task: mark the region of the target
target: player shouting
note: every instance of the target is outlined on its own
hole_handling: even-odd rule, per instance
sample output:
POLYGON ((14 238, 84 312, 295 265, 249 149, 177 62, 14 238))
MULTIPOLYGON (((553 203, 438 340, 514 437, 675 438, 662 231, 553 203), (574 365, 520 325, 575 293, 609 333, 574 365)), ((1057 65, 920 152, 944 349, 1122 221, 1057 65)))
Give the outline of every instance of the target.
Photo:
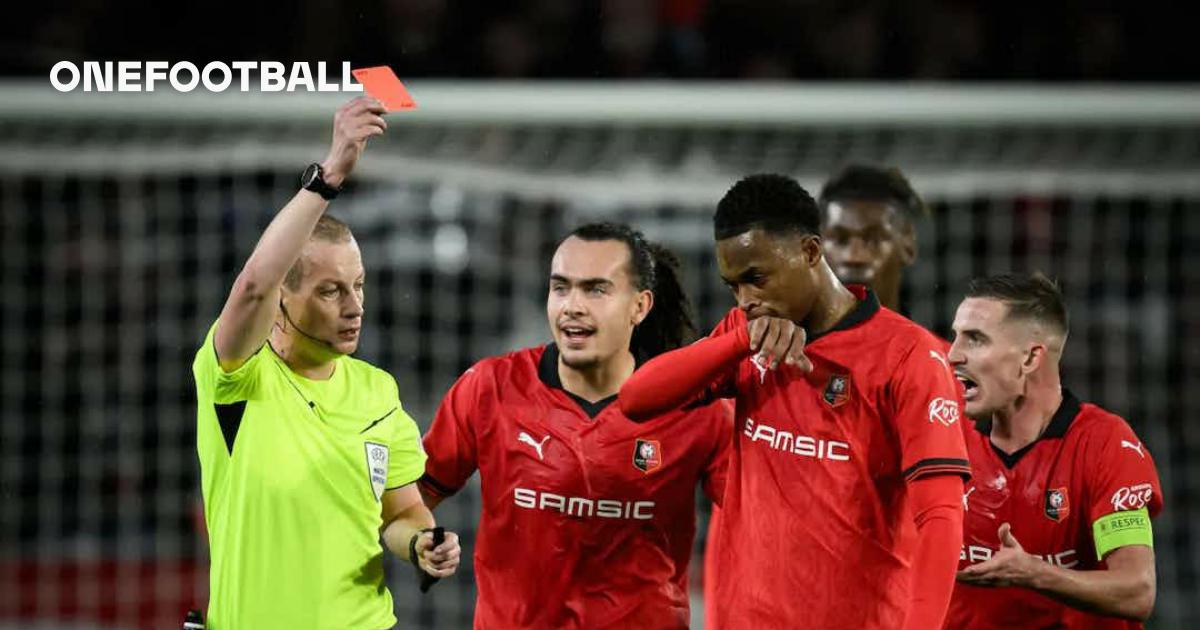
POLYGON ((551 263, 546 308, 554 343, 483 360, 467 371, 447 394, 424 441, 429 458, 421 486, 431 507, 458 490, 478 469, 484 501, 474 556, 478 584, 475 628, 636 628, 643 630, 687 628, 688 618, 687 570, 694 535, 696 486, 701 482, 709 498, 721 499, 732 429, 729 407, 720 402, 663 412, 644 424, 632 423, 614 403, 620 386, 633 374, 637 363, 679 346, 695 335, 678 277, 676 260, 666 250, 646 242, 640 233, 618 224, 592 224, 577 229, 560 243, 551 263))
POLYGON ((955 339, 949 357, 966 390, 965 413, 978 423, 966 430, 973 477, 963 498, 965 528, 961 567, 946 626, 955 629, 1027 628, 1136 629, 1152 612, 1155 596, 1155 572, 1151 519, 1163 508, 1159 480, 1151 453, 1122 418, 1077 398, 1061 384, 1059 365, 1068 333, 1068 315, 1057 286, 1045 276, 1005 274, 974 281, 954 318, 955 339))

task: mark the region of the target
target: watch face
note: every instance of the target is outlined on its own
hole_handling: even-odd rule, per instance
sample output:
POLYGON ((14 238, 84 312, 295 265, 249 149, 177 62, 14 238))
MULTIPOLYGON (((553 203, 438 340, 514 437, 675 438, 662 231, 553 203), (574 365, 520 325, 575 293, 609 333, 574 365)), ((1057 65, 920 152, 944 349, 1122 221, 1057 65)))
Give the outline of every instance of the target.
POLYGON ((320 168, 319 165, 314 163, 309 165, 302 174, 301 181, 302 187, 309 187, 319 175, 320 168))

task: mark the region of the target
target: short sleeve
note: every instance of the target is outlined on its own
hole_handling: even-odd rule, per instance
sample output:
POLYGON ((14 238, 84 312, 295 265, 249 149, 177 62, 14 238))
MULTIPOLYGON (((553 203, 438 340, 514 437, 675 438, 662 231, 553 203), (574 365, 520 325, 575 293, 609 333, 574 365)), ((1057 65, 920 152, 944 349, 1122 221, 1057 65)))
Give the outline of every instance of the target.
POLYGON ((714 427, 714 444, 713 453, 706 465, 703 480, 704 492, 714 504, 721 505, 724 493, 733 440, 734 410, 731 401, 719 400, 705 408, 704 413, 711 414, 714 427))
POLYGON ((249 400, 255 396, 260 382, 260 371, 265 365, 263 354, 270 351, 265 344, 244 363, 232 372, 226 372, 220 367, 214 343, 215 332, 218 324, 214 323, 210 328, 202 346, 197 352, 193 364, 193 371, 199 393, 212 397, 212 401, 217 404, 226 404, 249 400))
POLYGON ((927 475, 948 473, 970 478, 970 469, 962 430, 959 426, 962 406, 960 388, 936 339, 927 334, 923 334, 897 365, 888 386, 894 424, 900 443, 902 476, 908 481, 927 475))
POLYGON ((1113 416, 1103 435, 1089 441, 1088 454, 1083 460, 1090 468, 1087 473, 1088 485, 1087 506, 1089 522, 1093 522, 1109 514, 1146 508, 1151 517, 1157 516, 1163 506, 1163 497, 1155 463, 1149 451, 1125 421, 1113 416))
POLYGON ((481 366, 476 365, 463 374, 447 393, 439 407, 432 424, 424 439, 424 444, 428 457, 421 486, 429 493, 443 497, 449 496, 457 492, 477 469, 477 445, 473 423, 478 407, 484 379, 481 366))
POLYGON ((387 488, 392 489, 415 482, 422 476, 427 458, 422 446, 419 429, 414 421, 398 403, 396 420, 389 447, 390 452, 387 488))

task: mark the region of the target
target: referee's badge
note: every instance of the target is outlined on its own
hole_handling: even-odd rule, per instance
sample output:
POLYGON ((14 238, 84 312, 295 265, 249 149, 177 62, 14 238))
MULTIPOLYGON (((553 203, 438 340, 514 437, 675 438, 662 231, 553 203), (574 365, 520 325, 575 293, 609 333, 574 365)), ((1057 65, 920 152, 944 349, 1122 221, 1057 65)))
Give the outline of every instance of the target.
POLYGON ((369 441, 364 443, 367 468, 372 489, 377 502, 381 500, 382 495, 386 488, 389 459, 389 450, 386 445, 369 441))

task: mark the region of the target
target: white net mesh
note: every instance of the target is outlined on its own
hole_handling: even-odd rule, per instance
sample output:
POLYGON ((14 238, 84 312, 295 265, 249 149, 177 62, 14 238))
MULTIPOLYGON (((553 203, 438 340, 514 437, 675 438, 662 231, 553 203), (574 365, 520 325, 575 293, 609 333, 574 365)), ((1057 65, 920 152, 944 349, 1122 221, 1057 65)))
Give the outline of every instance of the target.
MULTIPOLYGON (((547 340, 543 303, 547 261, 559 236, 581 221, 600 218, 628 221, 678 251, 702 326, 714 323, 730 304, 711 256, 710 208, 737 176, 761 169, 793 173, 812 189, 841 162, 860 158, 904 167, 934 208, 922 227, 920 260, 905 280, 904 302, 913 318, 944 334, 967 279, 977 274, 1039 268, 1060 277, 1073 314, 1064 380, 1076 393, 1127 416, 1158 460, 1168 507, 1157 523, 1159 592, 1154 628, 1200 624, 1192 598, 1200 566, 1196 511, 1200 489, 1200 433, 1186 422, 1200 413, 1200 303, 1200 123, 1168 105, 1200 112, 1195 94, 1123 93, 1073 114, 1051 96, 916 90, 870 104, 855 90, 768 90, 762 107, 713 96, 713 89, 522 87, 499 109, 490 106, 495 88, 468 85, 413 89, 428 115, 394 119, 388 137, 370 146, 353 186, 332 209, 354 227, 368 268, 367 315, 360 356, 396 374, 404 401, 423 429, 451 381, 477 358, 547 340)), ((274 100, 271 111, 222 99, 205 108, 183 97, 73 104, 14 87, 0 106, 0 231, 5 246, 0 276, 4 419, 0 429, 0 627, 177 628, 184 611, 206 601, 206 546, 197 525, 199 502, 190 362, 205 330, 218 313, 233 277, 271 216, 294 191, 301 166, 323 155, 335 99, 274 100)), ((470 565, 422 598, 405 566, 394 566, 391 584, 404 627, 468 627, 472 616, 473 582, 470 565)), ((439 508, 439 518, 462 534, 468 554, 480 504, 474 485, 439 508)))

